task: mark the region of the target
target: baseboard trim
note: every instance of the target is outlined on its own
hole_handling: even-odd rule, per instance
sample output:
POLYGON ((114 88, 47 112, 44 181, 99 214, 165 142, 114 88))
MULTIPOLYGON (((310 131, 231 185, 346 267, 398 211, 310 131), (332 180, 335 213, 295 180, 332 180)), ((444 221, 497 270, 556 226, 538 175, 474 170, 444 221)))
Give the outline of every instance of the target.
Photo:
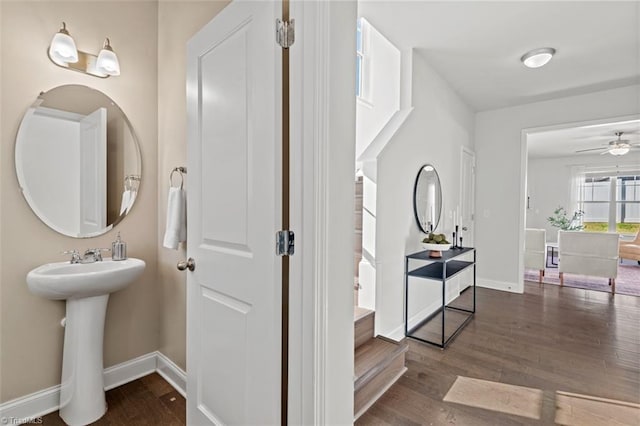
MULTIPOLYGON (((186 397, 186 373, 167 357, 159 351, 155 351, 107 368, 104 373, 105 390, 109 390, 125 384, 152 373, 157 372, 183 396, 186 397)), ((0 404, 0 419, 7 419, 7 423, 14 424, 26 423, 34 419, 59 410, 60 384, 52 387, 21 397, 0 404)))
POLYGON ((156 370, 158 374, 164 378, 167 382, 173 386, 176 391, 186 398, 186 380, 187 382, 186 372, 184 371, 171 360, 160 352, 157 352, 157 363, 156 370))
POLYGON ((376 393, 372 399, 355 414, 354 419, 354 423, 380 398, 384 393, 404 375, 408 369, 405 366, 392 380, 376 393))
MULTIPOLYGON (((408 328, 411 329, 426 318, 428 317, 441 308, 441 301, 437 301, 432 303, 415 314, 409 319, 408 324, 408 328)), ((398 342, 404 339, 405 335, 404 324, 402 324, 387 334, 380 333, 385 337, 393 340, 398 342)), ((458 293, 454 294, 448 294, 447 296, 448 304, 459 295, 458 293)))
POLYGON ((523 288, 519 285, 517 283, 507 282, 478 278, 477 281, 477 287, 487 288, 490 289, 503 291, 515 293, 523 293, 523 288))
POLYGON ((152 373, 156 370, 157 360, 157 353, 153 352, 116 365, 105 369, 103 374, 104 378, 105 390, 109 390, 115 388, 152 373))

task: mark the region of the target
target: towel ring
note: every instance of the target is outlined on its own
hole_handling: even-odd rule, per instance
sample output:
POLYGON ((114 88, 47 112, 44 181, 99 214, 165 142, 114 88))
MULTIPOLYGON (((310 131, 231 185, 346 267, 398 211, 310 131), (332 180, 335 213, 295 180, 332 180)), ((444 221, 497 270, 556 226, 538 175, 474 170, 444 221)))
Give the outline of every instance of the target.
POLYGON ((180 180, 181 179, 179 188, 183 190, 184 181, 184 177, 183 173, 186 173, 186 168, 184 167, 176 167, 171 171, 169 182, 170 180, 170 187, 173 187, 173 177, 174 173, 178 172, 180 176, 180 180))

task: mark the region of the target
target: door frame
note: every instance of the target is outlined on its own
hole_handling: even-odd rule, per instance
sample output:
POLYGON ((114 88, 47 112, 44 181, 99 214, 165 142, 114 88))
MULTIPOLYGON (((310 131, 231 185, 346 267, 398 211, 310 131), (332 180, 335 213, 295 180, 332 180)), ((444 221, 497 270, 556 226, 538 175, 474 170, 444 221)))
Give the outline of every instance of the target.
POLYGON ((476 212, 475 206, 476 196, 476 182, 475 177, 476 159, 476 155, 474 150, 466 146, 462 146, 460 153, 460 175, 459 198, 459 202, 461 206, 463 202, 463 189, 464 183, 463 179, 464 173, 463 169, 464 159, 464 155, 470 155, 473 160, 473 184, 471 193, 472 197, 471 203, 472 207, 473 222, 472 237, 473 238, 472 243, 475 247, 475 234, 476 212))
POLYGON ((353 169, 355 149, 355 32, 357 5, 355 0, 340 2, 313 1, 305 2, 291 2, 291 16, 296 22, 296 40, 290 51, 291 96, 290 100, 291 146, 291 229, 296 232, 297 252, 291 258, 289 378, 289 424, 351 424, 353 420, 353 341, 353 292, 351 286, 332 284, 353 279, 354 219, 353 210, 354 190, 353 169))
POLYGON ((599 119, 585 120, 545 126, 522 128, 521 132, 521 161, 520 168, 521 172, 520 179, 520 189, 519 198, 520 202, 519 221, 519 237, 518 252, 519 250, 518 278, 517 287, 512 290, 514 292, 523 293, 524 289, 524 252, 527 204, 527 188, 528 166, 529 157, 528 154, 528 136, 535 133, 583 126, 603 124, 619 121, 636 120, 640 118, 640 114, 631 114, 629 115, 617 116, 599 119))

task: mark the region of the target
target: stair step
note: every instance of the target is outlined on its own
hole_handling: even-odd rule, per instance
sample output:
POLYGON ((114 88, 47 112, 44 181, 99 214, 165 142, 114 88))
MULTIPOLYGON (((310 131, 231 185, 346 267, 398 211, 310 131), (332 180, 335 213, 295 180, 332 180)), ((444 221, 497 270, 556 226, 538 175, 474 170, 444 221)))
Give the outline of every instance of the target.
POLYGON ((377 337, 368 341, 357 348, 355 353, 354 384, 354 389, 357 391, 384 369, 399 355, 405 353, 408 349, 408 345, 404 342, 396 343, 381 337, 377 337))
POLYGON ((358 307, 354 307, 354 330, 355 350, 367 342, 373 339, 374 335, 374 311, 358 307))
POLYGON ((355 356, 354 401, 354 408, 355 420, 361 415, 406 372, 405 362, 405 354, 409 348, 406 342, 394 342, 382 337, 377 337, 366 342, 356 349, 355 356))

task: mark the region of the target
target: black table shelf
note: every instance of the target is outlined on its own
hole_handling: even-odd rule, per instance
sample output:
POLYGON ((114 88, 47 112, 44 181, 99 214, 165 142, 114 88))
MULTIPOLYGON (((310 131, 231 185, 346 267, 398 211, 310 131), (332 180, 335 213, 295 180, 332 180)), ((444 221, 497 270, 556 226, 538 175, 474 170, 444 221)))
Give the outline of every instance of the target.
POLYGON ((442 258, 430 258, 428 250, 413 253, 405 256, 405 336, 414 340, 437 346, 444 349, 451 340, 472 320, 476 310, 476 253, 475 248, 468 247, 464 248, 455 248, 442 252, 442 258), (433 282, 435 279, 441 283, 442 291, 442 298, 441 305, 437 310, 420 321, 409 329, 408 325, 409 297, 409 276, 433 282), (473 306, 469 309, 454 305, 460 296, 446 304, 447 281, 469 268, 473 268, 473 285, 462 291, 460 295, 472 289, 473 306), (410 270, 408 265, 413 261, 431 262, 426 265, 410 270), (455 260, 468 253, 473 253, 473 261, 455 260), (445 322, 448 317, 450 322, 445 322))
POLYGON ((421 278, 437 280, 442 280, 443 274, 443 269, 446 264, 446 279, 450 279, 473 264, 473 262, 452 260, 446 263, 435 262, 425 266, 421 267, 409 272, 409 276, 419 277, 421 278))

